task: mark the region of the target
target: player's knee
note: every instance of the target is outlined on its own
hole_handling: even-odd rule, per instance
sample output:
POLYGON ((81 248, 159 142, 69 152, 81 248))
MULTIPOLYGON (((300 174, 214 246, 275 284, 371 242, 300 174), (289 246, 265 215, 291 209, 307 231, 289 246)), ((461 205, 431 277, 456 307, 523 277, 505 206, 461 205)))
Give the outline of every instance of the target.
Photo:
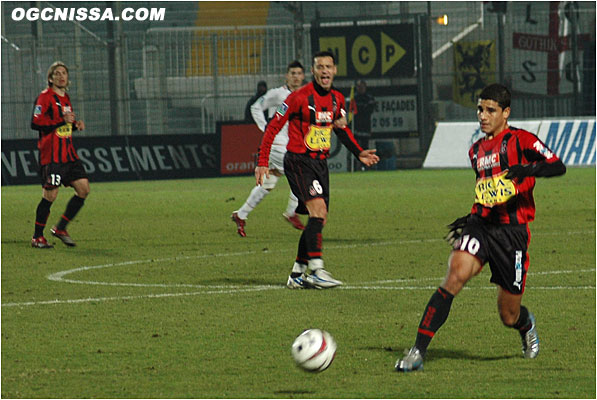
POLYGON ((42 197, 46 200, 52 203, 56 200, 58 193, 58 189, 56 188, 57 189, 49 190, 45 189, 43 192, 42 197))
POLYGON ((276 185, 279 178, 276 176, 270 173, 270 176, 263 181, 262 187, 267 190, 270 191, 275 188, 276 185))
POLYGON ((76 191, 78 197, 83 198, 83 199, 87 198, 90 192, 90 190, 89 186, 88 186, 84 188, 80 188, 80 189, 76 191))
POLYGON ((453 252, 450 256, 448 263, 448 272, 442 286, 451 293, 455 295, 459 293, 466 283, 480 271, 480 264, 470 254, 462 252, 453 252))

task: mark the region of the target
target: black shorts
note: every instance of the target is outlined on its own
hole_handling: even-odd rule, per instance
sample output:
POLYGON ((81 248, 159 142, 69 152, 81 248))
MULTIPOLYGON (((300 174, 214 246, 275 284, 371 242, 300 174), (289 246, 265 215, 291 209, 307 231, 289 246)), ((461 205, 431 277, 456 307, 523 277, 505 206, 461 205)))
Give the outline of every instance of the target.
POLYGON ((489 223, 476 215, 468 218, 467 224, 463 229, 461 238, 454 243, 454 250, 465 251, 479 259, 482 265, 488 262, 492 273, 490 281, 500 286, 512 294, 522 294, 525 288, 526 276, 529 264, 529 257, 527 252, 530 241, 530 233, 527 225, 501 225, 489 223))
POLYGON ((309 214, 305 204, 308 201, 317 198, 323 198, 329 210, 329 174, 327 160, 319 160, 313 159, 307 155, 287 152, 284 158, 284 170, 291 190, 299 200, 299 204, 295 212, 301 214, 309 214))
POLYGON ((73 162, 56 164, 54 163, 43 165, 40 172, 42 188, 47 189, 53 189, 62 185, 66 187, 71 185, 72 182, 82 178, 89 179, 80 159, 73 162))

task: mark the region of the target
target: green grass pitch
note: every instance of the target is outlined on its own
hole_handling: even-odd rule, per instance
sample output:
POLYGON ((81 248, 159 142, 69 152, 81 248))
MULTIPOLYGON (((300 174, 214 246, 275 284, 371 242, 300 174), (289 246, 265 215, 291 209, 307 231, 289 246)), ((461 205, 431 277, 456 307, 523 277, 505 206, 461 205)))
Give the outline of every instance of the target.
MULTIPOLYGON (((537 218, 531 225, 530 270, 523 302, 536 314, 542 349, 537 360, 522 359, 518 333, 502 326, 497 312, 495 287, 489 283, 489 266, 455 299, 449 319, 431 343, 423 372, 400 374, 393 370, 395 360, 412 344, 423 308, 445 273, 449 247, 443 240, 448 222, 469 212, 474 193, 474 174, 467 170, 374 171, 331 175, 331 208, 324 234, 324 258, 328 269, 346 286, 329 290, 292 291, 284 288, 295 254, 300 233, 282 219, 288 193, 285 178, 249 217, 246 229, 248 237, 239 238, 229 215, 243 203, 255 181, 250 177, 116 183, 92 183, 90 197, 68 230, 79 246, 69 249, 59 242, 50 250, 31 249, 30 244, 40 186, 1 187, 2 326, 1 396, 9 398, 596 398, 595 168, 571 168, 564 177, 536 180, 537 218), (329 330, 339 345, 333 366, 321 374, 304 373, 294 365, 289 349, 296 335, 311 327, 329 330)), ((46 238, 55 243, 48 230, 58 219, 73 191, 62 188, 46 227, 46 238)))

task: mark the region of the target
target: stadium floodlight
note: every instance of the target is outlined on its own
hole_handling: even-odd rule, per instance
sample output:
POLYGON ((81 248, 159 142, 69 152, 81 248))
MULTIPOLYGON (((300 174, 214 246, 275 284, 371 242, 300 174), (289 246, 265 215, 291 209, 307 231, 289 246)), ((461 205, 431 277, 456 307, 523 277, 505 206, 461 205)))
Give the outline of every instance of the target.
POLYGON ((446 14, 440 16, 435 18, 435 20, 437 23, 437 24, 446 26, 447 24, 448 26, 448 15, 446 14))

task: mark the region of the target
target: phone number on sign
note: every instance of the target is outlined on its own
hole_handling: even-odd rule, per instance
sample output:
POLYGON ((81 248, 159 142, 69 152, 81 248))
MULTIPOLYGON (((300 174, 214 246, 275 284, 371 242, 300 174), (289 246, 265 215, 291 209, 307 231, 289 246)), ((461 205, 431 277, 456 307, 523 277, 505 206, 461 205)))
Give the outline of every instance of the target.
POLYGON ((374 133, 388 132, 413 131, 417 130, 417 117, 416 96, 379 96, 377 105, 371 116, 371 131, 374 133))

